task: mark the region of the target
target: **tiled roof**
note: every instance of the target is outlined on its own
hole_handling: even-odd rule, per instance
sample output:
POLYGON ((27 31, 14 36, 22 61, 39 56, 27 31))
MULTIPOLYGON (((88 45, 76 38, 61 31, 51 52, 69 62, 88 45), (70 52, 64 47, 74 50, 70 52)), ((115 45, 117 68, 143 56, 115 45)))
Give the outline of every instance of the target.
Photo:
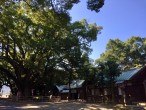
MULTIPOLYGON (((71 89, 78 88, 82 87, 82 83, 83 84, 85 80, 73 80, 70 85, 70 87, 71 89)), ((60 93, 61 91, 63 93, 68 92, 69 87, 69 83, 68 85, 59 85, 61 86, 57 85, 56 86, 60 93)))
POLYGON ((78 88, 82 87, 82 83, 83 84, 85 80, 73 80, 71 84, 70 85, 71 90, 73 88, 78 88))
POLYGON ((68 87, 65 85, 59 85, 61 86, 57 85, 56 86, 60 93, 63 89, 66 89, 68 87))
POLYGON ((119 77, 118 76, 116 80, 119 81, 131 80, 129 79, 131 78, 142 68, 132 68, 134 69, 130 69, 122 72, 120 76, 119 77))

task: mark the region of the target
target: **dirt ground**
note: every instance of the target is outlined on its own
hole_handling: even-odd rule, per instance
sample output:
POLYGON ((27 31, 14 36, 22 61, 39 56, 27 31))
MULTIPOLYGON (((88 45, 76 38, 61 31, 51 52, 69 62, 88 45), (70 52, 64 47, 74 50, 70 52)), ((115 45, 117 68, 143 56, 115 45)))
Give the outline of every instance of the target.
POLYGON ((67 102, 66 100, 66 102, 64 101, 53 103, 55 102, 16 102, 4 101, 0 101, 0 110, 113 110, 114 105, 104 104, 87 103, 83 102, 71 101, 67 102))

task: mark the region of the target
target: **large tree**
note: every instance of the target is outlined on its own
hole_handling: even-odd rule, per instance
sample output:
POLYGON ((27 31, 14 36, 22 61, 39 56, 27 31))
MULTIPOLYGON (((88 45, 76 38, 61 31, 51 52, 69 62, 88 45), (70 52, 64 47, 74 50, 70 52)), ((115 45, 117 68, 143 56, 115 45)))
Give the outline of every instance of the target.
POLYGON ((12 92, 16 89, 21 92, 22 96, 26 96, 30 95, 31 91, 36 85, 40 81, 39 85, 47 83, 47 77, 56 79, 55 73, 64 73, 63 71, 70 73, 74 73, 79 67, 81 65, 82 53, 86 51, 88 53, 90 49, 90 43, 96 39, 98 34, 102 27, 99 27, 95 24, 88 24, 86 20, 79 21, 72 23, 70 21, 70 17, 67 11, 72 7, 74 3, 78 3, 78 0, 67 1, 57 0, 38 0, 34 1, 28 0, 16 3, 8 0, 0 1, 1 6, 0 17, 0 50, 0 73, 8 79, 12 92))

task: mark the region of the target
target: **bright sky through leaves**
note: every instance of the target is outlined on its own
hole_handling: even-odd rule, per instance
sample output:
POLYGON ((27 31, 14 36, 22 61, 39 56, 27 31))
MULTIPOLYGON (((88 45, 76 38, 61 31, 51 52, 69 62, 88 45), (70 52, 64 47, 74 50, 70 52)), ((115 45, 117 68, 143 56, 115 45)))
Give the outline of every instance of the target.
POLYGON ((102 7, 100 12, 98 13, 97 13, 87 10, 86 5, 86 0, 81 0, 81 2, 73 7, 73 8, 70 12, 71 17, 72 15, 72 21, 75 21, 80 20, 83 18, 88 19, 86 20, 90 23, 96 22, 97 24, 98 25, 103 26, 103 30, 100 32, 102 32, 98 37, 97 41, 92 43, 93 52, 92 53, 91 58, 95 59, 99 58, 101 53, 105 51, 106 45, 109 40, 110 39, 114 39, 118 38, 123 41, 125 41, 132 36, 135 36, 146 37, 146 0, 105 0, 105 5, 102 7))

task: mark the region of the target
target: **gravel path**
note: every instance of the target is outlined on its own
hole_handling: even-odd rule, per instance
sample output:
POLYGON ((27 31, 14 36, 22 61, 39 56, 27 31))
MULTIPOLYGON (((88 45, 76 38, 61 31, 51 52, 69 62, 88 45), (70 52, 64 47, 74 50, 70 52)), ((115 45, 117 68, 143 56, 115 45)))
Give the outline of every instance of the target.
POLYGON ((12 102, 4 101, 0 101, 0 110, 113 110, 113 107, 111 105, 95 104, 80 102, 56 102, 58 103, 50 102, 12 102))

